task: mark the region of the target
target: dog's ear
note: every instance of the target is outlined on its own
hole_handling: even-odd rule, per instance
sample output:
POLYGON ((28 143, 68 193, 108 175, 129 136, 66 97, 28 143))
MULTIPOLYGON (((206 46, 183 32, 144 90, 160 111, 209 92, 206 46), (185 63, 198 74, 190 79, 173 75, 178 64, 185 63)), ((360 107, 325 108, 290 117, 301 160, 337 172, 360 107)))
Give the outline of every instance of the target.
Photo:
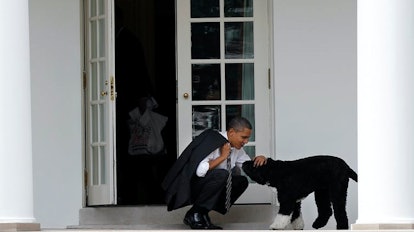
POLYGON ((253 166, 253 161, 249 160, 250 161, 245 161, 242 165, 242 170, 246 172, 247 170, 247 173, 249 169, 250 170, 253 166))
POLYGON ((265 176, 262 175, 266 172, 265 170, 267 169, 267 165, 257 166, 259 167, 254 167, 254 161, 247 161, 243 163, 242 168, 243 170, 246 174, 248 176, 254 181, 258 183, 263 185, 268 183, 266 182, 268 182, 265 176))
MULTIPOLYGON (((260 172, 260 184, 269 185, 274 187, 271 182, 272 182, 272 178, 275 166, 276 166, 276 161, 270 158, 268 158, 266 164, 263 165, 256 168, 258 172, 259 174, 260 172)), ((259 181, 255 181, 258 182, 259 184, 259 181)))

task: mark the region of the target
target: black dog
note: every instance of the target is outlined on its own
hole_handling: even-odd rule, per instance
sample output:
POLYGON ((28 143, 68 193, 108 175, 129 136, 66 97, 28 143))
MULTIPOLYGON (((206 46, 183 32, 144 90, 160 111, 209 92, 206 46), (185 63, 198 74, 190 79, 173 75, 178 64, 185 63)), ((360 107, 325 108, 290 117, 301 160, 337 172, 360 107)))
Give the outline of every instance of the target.
POLYGON ((313 156, 305 158, 291 161, 285 161, 275 160, 268 158, 266 164, 258 167, 253 167, 253 161, 248 161, 244 162, 242 169, 251 179, 259 184, 272 186, 276 188, 278 200, 280 205, 278 213, 269 229, 303 229, 303 220, 301 214, 301 201, 313 191, 318 211, 318 216, 311 227, 318 229, 326 225, 332 214, 331 203, 337 224, 337 229, 349 229, 346 207, 346 202, 349 179, 350 178, 357 182, 357 174, 349 167, 345 161, 337 157, 331 156, 313 156))

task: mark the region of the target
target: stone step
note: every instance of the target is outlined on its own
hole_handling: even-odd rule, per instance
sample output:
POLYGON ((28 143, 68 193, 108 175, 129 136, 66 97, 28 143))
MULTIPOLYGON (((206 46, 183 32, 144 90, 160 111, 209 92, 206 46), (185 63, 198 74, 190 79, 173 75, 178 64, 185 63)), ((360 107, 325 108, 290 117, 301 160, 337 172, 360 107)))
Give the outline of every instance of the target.
MULTIPOLYGON (((73 226, 75 228, 112 227, 132 229, 144 226, 148 227, 159 228, 169 227, 177 229, 181 229, 185 228, 182 222, 183 218, 189 207, 186 207, 172 211, 167 211, 166 206, 113 206, 109 207, 91 207, 80 209, 79 225, 73 226)), ((260 228, 267 229, 275 217, 277 210, 276 206, 269 204, 258 204, 256 205, 233 205, 228 214, 222 215, 214 211, 209 214, 212 221, 216 224, 221 225, 225 224, 229 225, 233 224, 237 227, 244 227, 243 223, 248 223, 256 229, 260 228)))

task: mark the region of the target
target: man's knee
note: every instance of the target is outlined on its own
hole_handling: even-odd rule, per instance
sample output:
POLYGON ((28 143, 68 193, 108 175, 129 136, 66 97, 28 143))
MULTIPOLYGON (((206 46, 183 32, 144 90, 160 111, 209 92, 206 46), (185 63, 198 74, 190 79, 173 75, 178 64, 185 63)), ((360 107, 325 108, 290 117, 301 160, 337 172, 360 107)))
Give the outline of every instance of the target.
POLYGON ((218 183, 225 183, 227 179, 229 174, 227 170, 223 169, 212 169, 214 170, 210 170, 207 174, 209 179, 213 180, 218 183))

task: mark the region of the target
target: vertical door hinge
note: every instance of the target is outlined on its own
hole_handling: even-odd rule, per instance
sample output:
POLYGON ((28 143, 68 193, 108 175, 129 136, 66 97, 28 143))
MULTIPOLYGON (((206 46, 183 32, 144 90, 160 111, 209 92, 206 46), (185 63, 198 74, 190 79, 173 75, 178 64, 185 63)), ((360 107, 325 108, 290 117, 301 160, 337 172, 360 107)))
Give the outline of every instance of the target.
POLYGON ((83 83, 83 89, 86 89, 87 85, 87 78, 86 71, 83 71, 82 77, 83 81, 82 79, 83 83))
POLYGON ((271 73, 269 68, 268 71, 268 89, 271 89, 271 73))
POLYGON ((84 169, 84 183, 85 199, 86 205, 88 205, 88 193, 89 195, 88 188, 88 173, 87 169, 84 169))

